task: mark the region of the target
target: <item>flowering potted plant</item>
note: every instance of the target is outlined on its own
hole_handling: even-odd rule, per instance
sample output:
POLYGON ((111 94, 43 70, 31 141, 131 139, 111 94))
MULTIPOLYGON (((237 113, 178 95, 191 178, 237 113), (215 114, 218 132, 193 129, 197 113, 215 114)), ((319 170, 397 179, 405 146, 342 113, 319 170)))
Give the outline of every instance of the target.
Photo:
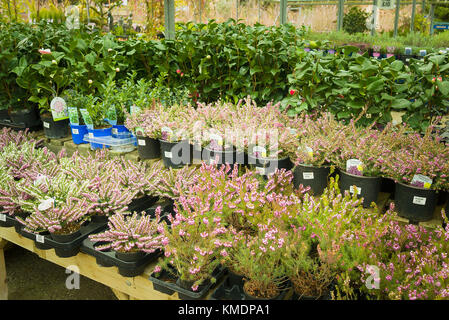
POLYGON ((436 205, 437 197, 437 192, 446 189, 449 181, 448 177, 447 164, 449 157, 449 148, 437 138, 432 137, 430 133, 432 129, 430 126, 423 138, 418 134, 401 135, 400 139, 401 147, 395 153, 388 156, 385 165, 385 173, 396 181, 395 194, 395 203, 398 214, 414 221, 426 221, 432 219, 436 205))
POLYGON ((102 251, 111 249, 114 250, 117 258, 128 262, 137 261, 142 258, 145 254, 155 252, 161 248, 161 241, 163 236, 159 232, 161 219, 160 218, 161 208, 158 207, 155 212, 155 218, 149 215, 139 215, 135 213, 131 215, 120 213, 114 215, 109 218, 108 229, 102 233, 90 235, 89 239, 103 244, 95 246, 96 250, 102 251))

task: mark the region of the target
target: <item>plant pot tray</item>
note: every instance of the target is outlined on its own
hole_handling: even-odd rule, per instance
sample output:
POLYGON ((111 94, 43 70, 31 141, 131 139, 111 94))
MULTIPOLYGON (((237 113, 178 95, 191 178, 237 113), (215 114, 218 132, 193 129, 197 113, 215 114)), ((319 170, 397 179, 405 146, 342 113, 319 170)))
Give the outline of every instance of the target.
POLYGON ((135 145, 137 142, 137 138, 129 133, 124 132, 122 133, 117 133, 118 137, 107 136, 99 137, 95 137, 91 134, 87 134, 82 138, 86 142, 104 145, 111 148, 112 151, 118 153, 122 152, 123 153, 131 152, 135 149, 135 145))
POLYGON ((111 250, 107 251, 99 251, 95 249, 96 242, 91 241, 88 237, 83 242, 81 247, 81 251, 85 253, 93 256, 96 258, 97 264, 103 267, 118 267, 119 274, 125 277, 134 277, 139 275, 143 273, 148 264, 155 260, 162 253, 159 251, 152 253, 145 254, 142 258, 138 260, 133 262, 129 262, 119 259, 115 256, 115 252, 111 250))
POLYGON ((128 206, 128 211, 132 212, 136 211, 137 212, 144 211, 148 209, 154 205, 159 199, 160 198, 146 195, 144 196, 139 198, 133 199, 129 205, 128 206))
POLYGON ((19 233, 23 236, 27 238, 35 241, 37 248, 44 250, 46 250, 54 248, 57 256, 62 258, 66 258, 70 257, 75 256, 79 253, 81 245, 83 240, 87 238, 89 234, 95 233, 101 231, 106 227, 106 223, 98 223, 90 222, 80 228, 80 236, 71 242, 64 243, 58 242, 52 239, 51 235, 38 235, 31 233, 27 232, 22 228, 19 233))
POLYGON ((1 214, 0 212, 0 227, 13 227, 17 225, 17 220, 13 217, 7 214, 1 214))
MULTIPOLYGON (((203 299, 209 292, 209 291, 215 284, 208 282, 205 286, 200 286, 200 290, 196 292, 182 288, 175 283, 173 277, 168 281, 162 280, 164 273, 157 277, 152 273, 149 278, 153 283, 153 289, 162 293, 170 295, 174 293, 174 292, 178 292, 179 299, 184 300, 196 300, 203 299)), ((225 273, 226 269, 220 266, 212 273, 212 277, 216 278, 216 283, 218 283, 225 273)))

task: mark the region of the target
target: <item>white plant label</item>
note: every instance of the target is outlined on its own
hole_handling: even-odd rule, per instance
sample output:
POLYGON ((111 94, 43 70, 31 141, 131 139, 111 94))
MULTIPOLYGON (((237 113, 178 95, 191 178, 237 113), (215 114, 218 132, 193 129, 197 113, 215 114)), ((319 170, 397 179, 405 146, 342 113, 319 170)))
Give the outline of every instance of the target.
POLYGON ((112 130, 112 134, 117 135, 118 133, 118 129, 116 128, 112 128, 111 132, 112 130))
POLYGON ((216 163, 215 159, 209 159, 209 165, 215 165, 216 163))
POLYGON ((165 157, 169 159, 173 158, 172 157, 172 152, 165 151, 164 154, 165 157))
POLYGON ((0 214, 0 221, 6 222, 6 215, 4 214, 0 214))
POLYGON ((38 205, 38 209, 39 211, 43 211, 47 210, 52 207, 54 203, 54 199, 52 198, 47 198, 47 199, 40 201, 42 202, 38 205))
POLYGON ((72 133, 78 135, 79 134, 79 130, 77 129, 72 129, 72 133))
POLYGON ((297 130, 293 128, 289 128, 289 130, 290 134, 294 135, 297 134, 297 130))
POLYGON ((411 184, 412 185, 413 185, 417 182, 421 182, 423 183, 423 187, 427 189, 430 189, 431 186, 433 181, 431 178, 424 175, 419 174, 415 174, 412 179, 411 184))
POLYGON ((214 141, 220 146, 224 145, 223 144, 223 139, 220 135, 216 134, 211 134, 209 135, 211 143, 213 141, 214 141))
POLYGON ((164 132, 168 134, 173 134, 173 130, 171 128, 167 127, 162 127, 161 130, 161 132, 164 132))
POLYGON ((143 146, 145 146, 146 145, 145 140, 143 140, 139 139, 138 141, 138 145, 143 146))
POLYGON ((255 169, 257 170, 255 171, 261 175, 265 175, 265 168, 261 167, 256 167, 255 169))
POLYGON ((92 139, 94 138, 94 134, 93 133, 89 133, 89 138, 92 139))
POLYGON ((37 233, 36 238, 36 242, 43 243, 45 242, 45 237, 41 235, 38 235, 37 233))
POLYGON ((352 167, 356 167, 358 171, 363 172, 363 162, 357 159, 348 159, 346 163, 346 171, 350 171, 348 170, 352 167))
POLYGON ((267 155, 266 148, 265 148, 261 146, 257 146, 253 147, 253 155, 256 156, 256 153, 259 153, 261 157, 266 157, 267 155))
POLYGON ((50 128, 50 124, 46 122, 43 122, 43 126, 46 128, 50 128))
POLYGON ((42 184, 42 183, 46 181, 44 180, 48 177, 44 176, 46 175, 38 174, 37 178, 33 181, 34 186, 38 186, 42 184))
MULTIPOLYGON (((355 193, 354 186, 350 186, 350 190, 349 188, 350 193, 354 194, 355 193)), ((360 195, 362 190, 360 187, 356 187, 357 193, 357 195, 360 195)))
POLYGON ((303 172, 303 179, 306 180, 313 180, 314 178, 314 173, 312 172, 303 172))
POLYGON ((427 198, 423 197, 414 196, 413 199, 413 204, 421 205, 425 205, 426 203, 426 199, 427 198))

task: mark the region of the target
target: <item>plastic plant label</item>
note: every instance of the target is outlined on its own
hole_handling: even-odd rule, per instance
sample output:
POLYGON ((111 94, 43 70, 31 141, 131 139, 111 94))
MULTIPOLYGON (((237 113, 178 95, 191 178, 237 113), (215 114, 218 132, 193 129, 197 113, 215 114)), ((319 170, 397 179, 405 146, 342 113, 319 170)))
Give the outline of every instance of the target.
POLYGON ((78 109, 74 107, 69 107, 68 110, 69 120, 71 124, 75 125, 79 125, 79 120, 78 109))
POLYGON ((424 57, 427 53, 427 51, 423 49, 419 51, 419 55, 424 57))
POLYGON ((117 123, 117 117, 116 110, 115 106, 111 106, 107 111, 106 115, 108 123, 112 125, 116 125, 117 123))
POLYGON ((314 178, 314 173, 312 172, 303 172, 303 179, 306 180, 313 180, 314 178))
POLYGON ((138 145, 143 146, 145 146, 146 145, 145 140, 139 139, 138 140, 138 145))
POLYGON ((59 97, 55 97, 50 103, 50 107, 52 115, 54 121, 58 121, 62 120, 70 118, 69 117, 68 112, 67 105, 64 99, 59 97))
POLYGON ((216 159, 209 159, 209 165, 213 165, 217 164, 215 160, 216 159))
POLYGON ((42 202, 38 205, 38 209, 39 211, 43 211, 47 210, 52 207, 54 203, 54 199, 52 198, 47 198, 47 199, 40 201, 42 202))
POLYGON ((46 128, 50 128, 50 124, 46 122, 43 122, 43 126, 46 128))
POLYGON ((256 167, 255 169, 257 173, 261 175, 265 175, 265 168, 261 167, 256 167))
POLYGON ((266 148, 261 146, 257 146, 253 147, 253 156, 258 157, 266 157, 267 155, 266 148))
POLYGON ((0 221, 6 222, 6 215, 4 214, 0 214, 0 221))
POLYGON ((89 133, 89 138, 92 139, 94 138, 94 134, 93 133, 89 133))
POLYGON ((363 162, 357 159, 348 159, 346 163, 346 171, 349 172, 349 171, 352 167, 356 167, 359 172, 363 172, 363 162))
POLYGON ((293 128, 289 128, 291 127, 287 128, 289 129, 290 134, 295 135, 297 134, 297 130, 293 128))
POLYGON ((416 186, 416 185, 421 186, 426 189, 430 189, 431 186, 433 181, 431 178, 424 175, 419 174, 415 174, 412 179, 412 180, 410 184, 416 186))
POLYGON ((72 129, 72 134, 78 135, 79 134, 79 130, 77 129, 72 129))
POLYGON ((135 133, 138 135, 144 136, 144 134, 145 130, 143 128, 139 127, 135 129, 135 133))
POLYGON ((414 196, 413 199, 413 204, 421 205, 425 205, 426 203, 426 199, 427 198, 423 197, 414 196))
POLYGON ((313 149, 307 146, 306 145, 305 150, 309 156, 309 157, 313 157, 313 149))
POLYGON ((36 238, 36 242, 43 243, 45 242, 45 237, 42 235, 38 235, 37 233, 36 238))
POLYGON ((223 144, 223 139, 220 135, 216 134, 211 134, 209 135, 211 143, 214 142, 218 143, 217 144, 217 145, 222 146, 223 144))
POLYGON ((36 179, 35 179, 33 183, 35 185, 33 186, 38 186, 42 184, 46 179, 48 177, 44 176, 46 175, 38 174, 36 179))
POLYGON ((405 50, 405 54, 407 55, 411 55, 412 53, 412 48, 410 47, 406 47, 405 50))
POLYGON ((161 128, 161 136, 162 140, 169 141, 171 136, 173 135, 173 130, 170 128, 165 126, 161 128))
MULTIPOLYGON (((350 186, 350 190, 349 188, 350 193, 354 194, 355 193, 354 186, 350 186)), ((357 193, 357 195, 360 195, 362 190, 360 187, 356 187, 357 193)))
POLYGON ((172 152, 165 151, 164 154, 165 157, 169 159, 173 158, 172 157, 172 152))
POLYGON ((113 133, 111 134, 117 135, 118 133, 118 129, 116 128, 112 128, 111 132, 113 133))
POLYGON ((133 115, 141 112, 141 109, 135 105, 132 105, 130 108, 130 114, 133 115))
POLYGON ((93 121, 87 109, 80 109, 80 112, 84 121, 84 122, 89 129, 94 129, 93 122, 93 121))

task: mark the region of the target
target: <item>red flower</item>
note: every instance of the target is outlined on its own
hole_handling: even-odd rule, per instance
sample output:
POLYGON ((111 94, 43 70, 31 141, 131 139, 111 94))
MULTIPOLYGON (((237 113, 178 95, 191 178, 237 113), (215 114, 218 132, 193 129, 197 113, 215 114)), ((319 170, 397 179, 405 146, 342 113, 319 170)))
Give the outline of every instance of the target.
POLYGON ((178 69, 175 71, 179 74, 182 72, 180 71, 182 70, 178 69))
POLYGON ((37 51, 40 53, 43 54, 51 54, 51 50, 49 49, 41 49, 37 51))
POLYGON ((183 77, 184 75, 184 73, 181 73, 180 76, 183 77))
POLYGON ((295 90, 291 89, 290 91, 290 95, 293 95, 297 92, 295 90))

